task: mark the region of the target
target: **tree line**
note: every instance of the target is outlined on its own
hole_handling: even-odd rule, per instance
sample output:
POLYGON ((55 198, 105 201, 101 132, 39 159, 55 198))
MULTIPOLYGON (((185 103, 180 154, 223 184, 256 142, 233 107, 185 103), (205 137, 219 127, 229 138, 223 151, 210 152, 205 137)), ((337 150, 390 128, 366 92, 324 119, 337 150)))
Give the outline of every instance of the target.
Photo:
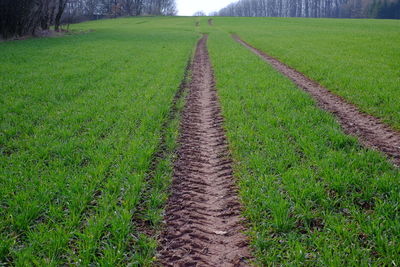
POLYGON ((176 15, 177 12, 176 7, 175 0, 0 0, 0 37, 5 38, 27 35, 35 35, 39 32, 49 30, 52 25, 57 32, 62 24, 102 18, 110 18, 124 16, 155 15, 176 15))
POLYGON ((51 24, 55 25, 56 30, 59 30, 62 15, 66 7, 67 0, 0 0, 0 34, 5 38, 15 36, 21 36, 30 33, 35 34, 37 28, 41 27, 44 30, 48 30, 51 24))
POLYGON ((323 17, 332 18, 377 18, 400 19, 400 0, 240 0, 229 5, 212 15, 221 16, 232 16, 255 17, 312 17, 319 18, 323 17))

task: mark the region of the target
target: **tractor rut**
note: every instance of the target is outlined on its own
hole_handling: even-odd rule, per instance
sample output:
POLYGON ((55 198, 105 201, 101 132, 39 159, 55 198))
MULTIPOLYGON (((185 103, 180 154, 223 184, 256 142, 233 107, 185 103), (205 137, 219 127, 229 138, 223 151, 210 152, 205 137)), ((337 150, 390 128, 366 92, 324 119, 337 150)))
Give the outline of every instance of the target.
POLYGON ((174 168, 174 176, 172 184, 172 193, 167 205, 165 219, 166 227, 161 236, 161 247, 158 252, 160 264, 166 266, 248 266, 248 260, 250 256, 247 238, 243 233, 245 229, 241 215, 241 206, 237 194, 227 140, 222 126, 223 122, 212 69, 207 49, 207 34, 198 43, 191 69, 192 75, 185 107, 183 111, 180 131, 178 155, 174 168))
POLYGON ((376 149, 386 154, 398 168, 400 165, 400 133, 381 121, 377 118, 361 111, 354 105, 348 102, 344 99, 334 94, 316 82, 308 78, 303 74, 261 51, 252 46, 241 39, 236 35, 231 36, 238 42, 270 64, 277 70, 289 78, 299 87, 310 94, 317 102, 320 107, 334 114, 337 118, 342 127, 346 133, 357 137, 363 145, 376 149))

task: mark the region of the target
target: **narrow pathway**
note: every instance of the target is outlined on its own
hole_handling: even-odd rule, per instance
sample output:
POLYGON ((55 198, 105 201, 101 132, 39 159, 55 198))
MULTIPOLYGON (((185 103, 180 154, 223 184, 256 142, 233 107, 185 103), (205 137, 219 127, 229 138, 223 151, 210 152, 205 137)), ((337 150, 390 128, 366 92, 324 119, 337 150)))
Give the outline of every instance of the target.
POLYGON ((374 148, 388 155, 396 166, 400 167, 400 133, 381 121, 375 117, 360 111, 356 106, 348 102, 342 98, 334 94, 316 82, 308 78, 301 73, 259 50, 242 40, 236 35, 232 35, 234 39, 273 66, 277 70, 289 78, 299 87, 310 94, 316 100, 320 107, 332 113, 338 118, 339 122, 346 133, 358 137, 359 141, 366 146, 374 148))
POLYGON ((166 229, 161 238, 162 247, 159 252, 160 263, 165 266, 247 266, 246 260, 250 256, 240 214, 240 205, 237 195, 227 144, 225 133, 222 127, 223 120, 216 91, 213 73, 207 50, 207 34, 198 43, 192 68, 192 78, 185 108, 182 115, 181 130, 179 142, 178 158, 175 164, 171 196, 166 211, 166 229))

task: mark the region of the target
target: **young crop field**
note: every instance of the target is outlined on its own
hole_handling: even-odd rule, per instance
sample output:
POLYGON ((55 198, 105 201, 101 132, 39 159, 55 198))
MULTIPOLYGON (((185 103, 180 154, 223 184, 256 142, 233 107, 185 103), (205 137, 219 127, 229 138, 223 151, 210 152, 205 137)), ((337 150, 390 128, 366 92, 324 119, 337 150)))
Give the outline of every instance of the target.
POLYGON ((153 156, 159 147, 162 134, 166 136, 165 145, 169 150, 173 147, 178 125, 177 121, 167 122, 173 99, 184 76, 185 68, 192 53, 197 36, 191 23, 172 18, 156 19, 139 18, 83 24, 76 27, 80 30, 95 29, 89 34, 75 34, 61 38, 38 39, 0 44, 1 62, 0 68, 1 102, 0 255, 0 262, 9 262, 18 265, 44 265, 77 264, 88 265, 94 262, 111 266, 125 263, 142 264, 153 258, 154 242, 143 237, 137 229, 136 217, 154 224, 162 220, 160 205, 166 198, 166 186, 170 183, 171 165, 171 156, 166 157, 152 169, 153 156), (143 193, 151 184, 150 192, 143 193))
POLYGON ((355 104, 362 110, 380 118, 400 131, 400 101, 399 92, 400 76, 399 72, 400 66, 400 34, 399 21, 393 20, 357 20, 315 19, 245 18, 215 18, 216 24, 221 26, 224 30, 235 33, 254 46, 281 60, 326 87, 333 92, 355 104))
POLYGON ((396 266, 400 264, 400 135, 400 75, 400 21, 258 18, 136 17, 95 21, 72 25, 70 33, 60 37, 0 42, 0 265, 37 266, 80 265, 126 266, 183 265, 229 266, 309 265, 352 266, 396 266), (352 104, 351 111, 345 108, 337 112, 287 74, 260 57, 262 52, 270 55, 310 78, 306 83, 320 83, 322 89, 340 97, 334 101, 352 104), (366 116, 367 122, 359 125, 357 116, 366 116))
POLYGON ((262 264, 307 265, 331 265, 335 266, 376 264, 389 265, 399 261, 399 233, 400 221, 398 206, 400 199, 399 183, 400 173, 378 153, 361 147, 355 138, 344 135, 332 115, 320 110, 307 94, 298 89, 288 80, 243 47, 233 41, 226 32, 217 31, 210 35, 209 45, 225 119, 228 137, 235 157, 236 171, 246 215, 251 225, 250 235, 258 258, 262 264))

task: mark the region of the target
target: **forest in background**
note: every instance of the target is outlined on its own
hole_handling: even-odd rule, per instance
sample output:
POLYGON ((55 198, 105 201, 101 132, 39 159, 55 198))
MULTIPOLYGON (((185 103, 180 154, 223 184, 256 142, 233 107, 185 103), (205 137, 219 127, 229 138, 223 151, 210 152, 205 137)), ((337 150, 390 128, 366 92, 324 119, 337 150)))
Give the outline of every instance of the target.
POLYGON ((240 0, 227 6, 219 11, 211 14, 217 16, 232 16, 255 17, 311 17, 320 18, 324 17, 329 18, 369 18, 392 19, 400 19, 400 0, 240 0))
MULTIPOLYGON (((105 18, 114 18, 124 16, 157 15, 177 15, 175 0, 0 0, 0 38, 4 39, 27 35, 36 35, 48 31, 53 25, 55 30, 59 32, 61 24, 66 24, 105 18)), ((210 15, 218 16, 272 17, 288 17, 365 18, 400 19, 400 0, 240 0, 210 15)))
POLYGON ((28 35, 35 35, 41 32, 49 30, 52 25, 56 31, 60 31, 60 25, 79 22, 89 20, 127 16, 152 15, 176 15, 177 12, 176 7, 175 0, 34 0, 0 0, 0 37, 5 38, 28 35))

